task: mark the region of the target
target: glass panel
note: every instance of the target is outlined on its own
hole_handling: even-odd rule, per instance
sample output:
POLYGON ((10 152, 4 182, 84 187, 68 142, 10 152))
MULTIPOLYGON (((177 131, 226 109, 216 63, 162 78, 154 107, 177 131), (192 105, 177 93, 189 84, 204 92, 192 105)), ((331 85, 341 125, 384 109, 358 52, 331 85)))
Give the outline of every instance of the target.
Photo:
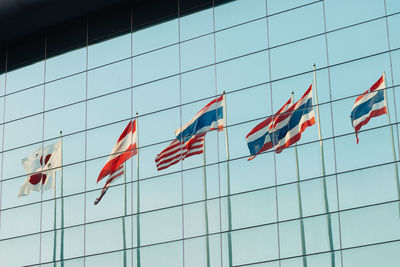
POLYGON ((395 167, 392 163, 378 167, 365 169, 360 171, 350 172, 339 175, 338 179, 340 198, 340 206, 342 209, 346 209, 394 200, 398 199, 396 185, 395 167))
POLYGON ((181 80, 182 102, 185 103, 195 101, 199 99, 210 97, 216 95, 215 82, 215 66, 210 67, 202 68, 198 70, 194 71, 187 72, 181 75, 181 80))
POLYGON ((247 56, 225 62, 217 65, 217 87, 220 94, 224 91, 229 92, 237 89, 241 89, 250 86, 258 85, 265 82, 269 80, 268 69, 268 56, 267 52, 261 52, 247 56))
POLYGON ((387 0, 386 2, 387 6, 388 14, 392 14, 392 13, 400 11, 400 3, 398 1, 394 0, 387 0))
MULTIPOLYGON (((184 218, 184 237, 186 238, 196 236, 205 235, 206 233, 206 223, 210 223, 205 221, 205 206, 204 208, 205 203, 203 202, 199 202, 201 203, 197 203, 184 206, 184 212, 183 210, 184 218)), ((198 250, 203 251, 203 247, 198 250)))
POLYGON ((213 31, 213 9, 207 9, 202 11, 186 16, 180 18, 180 27, 181 35, 180 37, 182 41, 192 38, 210 33, 213 31))
POLYGON ((232 28, 222 31, 216 33, 216 47, 217 51, 216 54, 218 62, 226 60, 231 58, 240 56, 264 49, 267 47, 266 20, 258 20, 257 21, 232 28))
POLYGON ((267 189, 265 190, 257 191, 249 193, 237 195, 231 197, 232 217, 232 228, 235 229, 265 224, 277 221, 276 202, 276 198, 275 189, 267 189))
POLYGON ((308 37, 314 35, 319 34, 324 32, 323 16, 322 7, 322 3, 319 3, 311 5, 302 8, 298 8, 291 11, 282 13, 268 18, 269 27, 270 33, 269 35, 270 39, 270 45, 273 47, 283 43, 286 43, 308 37))
POLYGON ((141 227, 140 231, 141 235, 141 241, 142 245, 146 245, 153 244, 161 242, 174 240, 182 238, 182 207, 176 207, 178 208, 173 208, 150 212, 141 214, 140 221, 141 227))
POLYGON ((86 68, 86 48, 82 48, 76 50, 55 56, 47 59, 46 64, 46 81, 51 81, 57 79, 80 72, 84 71, 86 68))
POLYGON ((134 85, 140 85, 158 79, 165 78, 172 75, 179 73, 179 53, 178 44, 170 47, 166 48, 150 53, 139 56, 134 58, 133 63, 133 79, 134 85))
POLYGON ((353 24, 361 22, 374 18, 379 17, 384 15, 384 5, 383 1, 371 1, 367 3, 361 0, 352 1, 340 0, 327 0, 326 3, 327 31, 328 30, 334 29, 353 24))
POLYGON ((41 112, 43 111, 43 86, 39 86, 24 91, 6 96, 6 100, 5 121, 9 121, 17 119, 41 112))
MULTIPOLYGON (((123 252, 113 252, 115 253, 110 253, 88 257, 85 260, 85 266, 95 267, 102 266, 113 266, 123 266, 123 256, 124 258, 123 252)), ((132 252, 128 251, 127 260, 129 259, 129 261, 131 258, 130 253, 132 252)), ((127 264, 131 263, 129 262, 131 261, 127 262, 127 264)), ((129 266, 131 266, 130 265, 126 265, 129 266)))
MULTIPOLYGON (((305 88, 300 90, 303 92, 309 87, 307 85, 312 83, 312 73, 311 73, 314 63, 318 68, 322 68, 327 65, 326 60, 326 45, 324 36, 320 36, 297 42, 271 49, 271 70, 272 80, 285 78, 294 75, 300 74, 309 70, 308 82, 305 84, 298 84, 295 88, 305 88)), ((332 64, 331 60, 330 64, 332 64)))
POLYGON ((391 243, 371 246, 354 249, 346 250, 343 253, 343 266, 346 267, 350 266, 361 265, 366 267, 381 266, 389 267, 393 267, 397 266, 398 262, 398 252, 400 248, 400 242, 391 243))
MULTIPOLYGON (((90 128, 99 126, 107 124, 126 119, 131 117, 131 108, 130 93, 129 89, 124 91, 120 92, 109 95, 91 100, 92 101, 87 102, 87 120, 88 124, 87 127, 90 128)), ((116 135, 114 139, 118 140, 119 135, 116 135)), ((124 129, 123 127, 120 131, 121 134, 124 129)), ((128 121, 124 122, 127 126, 128 121)))
POLYGON ((4 210, 2 211, 1 222, 0 237, 1 239, 20 236, 21 235, 36 233, 40 231, 40 225, 41 221, 40 214, 41 204, 36 204, 12 209, 4 210), (29 224, 25 223, 29 221, 29 224))
POLYGON ((140 250, 141 254, 141 267, 157 267, 161 266, 172 267, 178 267, 183 266, 183 244, 180 240, 179 242, 175 242, 158 245, 145 247, 140 250))
POLYGON ((42 84, 44 80, 44 61, 42 61, 37 63, 29 65, 25 67, 8 72, 7 73, 7 86, 6 90, 7 94, 28 88, 33 87, 39 84, 42 84), (22 80, 21 77, 25 77, 22 80))
POLYGON ((214 58, 214 39, 213 35, 207 35, 207 36, 199 38, 189 41, 182 43, 180 48, 181 50, 181 71, 186 71, 197 68, 214 63, 215 59, 214 58))
POLYGON ((122 228, 122 221, 119 217, 119 219, 109 220, 102 222, 87 224, 85 233, 86 237, 86 248, 85 250, 86 254, 95 254, 124 248, 123 247, 122 228), (105 232, 104 229, 108 229, 105 232))
POLYGON ((289 1, 272 0, 268 1, 268 13, 269 15, 293 9, 299 7, 303 5, 310 4, 314 5, 313 0, 307 0, 289 1))
POLYGON ((277 229, 276 225, 267 226, 254 228, 238 231, 234 231, 232 234, 232 244, 233 264, 236 265, 245 264, 262 261, 275 259, 278 258, 278 250, 277 229))
POLYGON ((400 21, 400 14, 399 14, 389 17, 388 18, 389 36, 391 49, 395 49, 400 47, 400 31, 396 25, 399 25, 400 21))
POLYGON ((348 211, 341 213, 341 224, 342 242, 343 248, 388 241, 398 239, 400 235, 399 207, 398 203, 392 203, 390 204, 386 204, 360 209, 348 211))
POLYGON ((142 54, 142 53, 170 45, 178 42, 178 20, 173 20, 140 30, 133 33, 133 51, 134 55, 142 54))
POLYGON ((46 83, 45 100, 45 110, 47 110, 81 101, 85 99, 86 91, 86 75, 83 73, 52 82, 46 83))
POLYGON ((131 34, 127 34, 105 41, 88 46, 88 59, 89 69, 109 63, 128 58, 131 54, 131 34), (111 53, 108 51, 114 51, 111 53))
POLYGON ((90 98, 105 94, 112 92, 121 90, 129 88, 131 84, 131 60, 124 60, 101 68, 97 68, 92 70, 88 72, 88 98, 90 98))
POLYGON ((2 265, 7 266, 21 266, 35 264, 39 262, 40 240, 40 235, 33 235, 19 238, 2 241, 0 243, 0 256, 2 265), (23 258, 21 255, 21 251, 23 251, 23 258))
MULTIPOLYGON (((8 123, 4 125, 4 148, 5 150, 30 144, 42 141, 43 131, 42 129, 43 125, 43 114, 38 115, 19 120, 8 123), (21 131, 21 129, 29 129, 29 133, 27 136, 26 131, 21 131)), ((23 156, 27 157, 30 153, 23 156)))
POLYGON ((247 21, 265 16, 266 10, 265 1, 261 0, 254 0, 250 6, 247 1, 243 0, 238 0, 231 3, 215 7, 215 24, 216 30, 220 30, 237 24, 247 22, 247 21))
POLYGON ((181 176, 180 174, 173 174, 171 175, 163 176, 156 178, 145 180, 140 182, 141 211, 147 211, 167 207, 176 205, 181 203, 181 176))
POLYGON ((330 64, 335 64, 374 54, 387 50, 387 40, 385 20, 381 19, 339 31, 333 32, 328 34, 329 56, 330 64), (346 43, 342 41, 346 39, 346 43))
POLYGON ((86 107, 85 103, 82 103, 70 106, 48 112, 45 113, 44 130, 44 139, 56 138, 60 136, 60 132, 61 130, 63 135, 68 135, 85 129, 85 119, 86 107))

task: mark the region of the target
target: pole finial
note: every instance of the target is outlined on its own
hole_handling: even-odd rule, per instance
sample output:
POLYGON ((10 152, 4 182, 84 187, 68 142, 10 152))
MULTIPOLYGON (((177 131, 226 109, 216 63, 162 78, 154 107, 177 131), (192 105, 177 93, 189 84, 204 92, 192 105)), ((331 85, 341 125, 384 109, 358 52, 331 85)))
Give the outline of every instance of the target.
POLYGON ((138 112, 134 113, 137 115, 135 116, 138 116, 138 112))
POLYGON ((59 133, 60 133, 61 136, 63 133, 61 129, 59 133))

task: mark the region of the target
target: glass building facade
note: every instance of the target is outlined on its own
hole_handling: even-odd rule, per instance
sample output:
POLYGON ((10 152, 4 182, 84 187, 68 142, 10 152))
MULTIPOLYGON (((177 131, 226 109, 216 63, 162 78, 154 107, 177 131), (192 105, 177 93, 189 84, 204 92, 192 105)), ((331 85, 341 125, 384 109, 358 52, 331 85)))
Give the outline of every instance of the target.
POLYGON ((369 267, 397 267, 400 261, 400 208, 398 179, 400 104, 400 5, 399 0, 327 0, 321 1, 238 0, 207 8, 138 30, 132 30, 133 12, 129 11, 123 28, 129 31, 98 42, 93 36, 90 21, 81 29, 84 45, 76 49, 49 53, 51 37, 42 39, 40 60, 17 68, 8 68, 11 55, 6 51, 0 63, 5 70, 0 76, 0 266, 125 266, 160 267, 228 267, 237 266, 272 267, 306 266, 369 267), (299 173, 297 174, 295 147, 291 147, 278 154, 271 149, 250 161, 245 137, 256 125, 279 109, 290 97, 293 91, 296 101, 314 81, 313 64, 315 64, 322 143, 319 138, 317 124, 306 129, 297 145, 299 173), (205 139, 205 154, 191 157, 162 171, 157 171, 154 159, 175 137, 174 131, 193 117, 195 113, 225 91, 226 95, 227 121, 225 130, 208 132, 205 139), (29 196, 18 198, 18 191, 27 177, 20 161, 39 147, 58 142, 61 130, 63 134, 63 184, 57 171, 55 199, 52 191, 32 192, 29 196), (126 162, 126 178, 115 181, 99 204, 93 204, 105 182, 96 180, 122 130, 137 113, 139 154, 126 162), (360 132, 358 145, 349 116, 356 98, 372 86, 385 71, 388 114, 372 119, 360 132), (229 158, 226 149, 225 132, 228 136, 229 158), (324 150, 321 158, 321 142, 324 150))

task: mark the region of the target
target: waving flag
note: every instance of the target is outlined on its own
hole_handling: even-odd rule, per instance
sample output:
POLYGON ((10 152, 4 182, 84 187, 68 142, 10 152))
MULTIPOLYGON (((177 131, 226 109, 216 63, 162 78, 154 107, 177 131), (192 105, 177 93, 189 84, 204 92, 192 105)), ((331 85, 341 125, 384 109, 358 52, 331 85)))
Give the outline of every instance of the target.
POLYGON ((224 94, 209 103, 197 113, 195 115, 192 119, 181 128, 180 128, 175 131, 176 139, 169 144, 162 152, 157 155, 155 159, 157 170, 162 170, 167 168, 190 156, 203 153, 204 143, 204 138, 207 132, 214 130, 222 130, 224 126, 224 107, 225 103, 224 94))
POLYGON ((62 152, 61 141, 55 143, 45 147, 40 147, 31 153, 28 157, 21 160, 25 171, 28 176, 19 190, 18 197, 25 196, 29 195, 31 191, 36 191, 47 190, 54 187, 55 180, 54 182, 55 173, 61 166, 61 154, 62 152))
POLYGON ((119 138, 105 164, 98 177, 97 182, 101 180, 105 177, 109 175, 105 185, 102 190, 100 197, 95 201, 95 205, 99 202, 104 195, 108 188, 111 182, 123 174, 123 165, 128 159, 137 154, 137 125, 136 120, 129 122, 125 129, 119 138))
POLYGON ((136 148, 136 141, 137 137, 136 126, 136 120, 130 121, 116 143, 105 165, 101 171, 98 177, 97 182, 98 182, 105 177, 112 174, 118 170, 122 164, 137 153, 136 148))
POLYGON ((269 117, 265 120, 259 124, 246 135, 246 140, 251 156, 248 160, 252 160, 260 153, 268 150, 274 147, 273 138, 271 135, 270 128, 272 128, 273 123, 279 115, 287 111, 292 103, 292 98, 290 98, 274 115, 269 117))
POLYGON ((212 101, 208 104, 202 109, 187 123, 183 127, 176 130, 175 133, 177 139, 184 143, 188 142, 192 137, 199 134, 206 133, 209 131, 217 129, 221 131, 224 126, 224 118, 223 114, 224 102, 224 94, 212 101))
POLYGON ((306 128, 315 124, 315 115, 313 107, 312 94, 312 84, 301 98, 294 104, 284 113, 280 114, 273 122, 270 130, 272 134, 274 140, 273 141, 276 145, 276 153, 280 153, 284 149, 290 146, 300 140, 302 134, 306 128))
POLYGON ((160 154, 158 154, 155 160, 158 171, 165 169, 179 162, 179 161, 191 156, 203 153, 204 141, 204 134, 202 134, 193 138, 189 147, 185 144, 176 139, 172 141, 168 147, 163 150, 160 154))
POLYGON ((365 91, 362 95, 358 96, 353 106, 352 111, 350 117, 356 134, 357 144, 359 143, 358 132, 361 128, 369 122, 371 118, 381 116, 379 115, 387 114, 386 101, 384 91, 386 87, 385 75, 383 74, 379 79, 369 90, 365 91))
POLYGON ((97 205, 103 197, 107 191, 111 183, 113 182, 122 175, 123 175, 125 170, 124 169, 124 164, 122 164, 117 170, 110 175, 106 182, 106 183, 102 189, 100 196, 95 200, 94 205, 97 205))

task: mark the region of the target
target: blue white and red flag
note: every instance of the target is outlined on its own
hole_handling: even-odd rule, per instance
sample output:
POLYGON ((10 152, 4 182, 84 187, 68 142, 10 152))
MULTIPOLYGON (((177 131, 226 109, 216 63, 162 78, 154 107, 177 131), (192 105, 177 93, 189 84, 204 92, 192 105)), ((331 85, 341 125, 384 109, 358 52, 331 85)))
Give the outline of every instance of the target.
POLYGON ((313 107, 312 94, 312 84, 301 98, 286 111, 287 112, 282 113, 275 119, 270 127, 270 132, 273 138, 273 143, 276 144, 276 153, 280 153, 284 149, 290 146, 300 140, 302 134, 306 128, 315 124, 315 115, 313 107))
POLYGON ((384 73, 379 79, 369 90, 365 91, 362 95, 358 96, 353 106, 352 111, 350 116, 351 118, 352 124, 355 130, 357 142, 357 145, 359 141, 358 132, 362 126, 366 125, 370 120, 371 118, 379 116, 387 113, 386 101, 384 91, 386 87, 385 77, 384 73))
POLYGON ((248 160, 254 159, 257 155, 274 147, 275 145, 273 141, 273 138, 271 134, 270 129, 272 127, 273 123, 279 115, 285 112, 289 109, 292 104, 292 98, 290 98, 275 114, 269 117, 263 121, 250 131, 246 136, 246 140, 251 156, 248 160))
POLYGON ((224 108, 225 102, 224 95, 222 95, 215 99, 208 104, 203 108, 188 122, 184 126, 180 128, 175 131, 176 139, 180 140, 183 143, 187 143, 190 139, 199 134, 203 134, 216 129, 222 130, 224 126, 224 108))

